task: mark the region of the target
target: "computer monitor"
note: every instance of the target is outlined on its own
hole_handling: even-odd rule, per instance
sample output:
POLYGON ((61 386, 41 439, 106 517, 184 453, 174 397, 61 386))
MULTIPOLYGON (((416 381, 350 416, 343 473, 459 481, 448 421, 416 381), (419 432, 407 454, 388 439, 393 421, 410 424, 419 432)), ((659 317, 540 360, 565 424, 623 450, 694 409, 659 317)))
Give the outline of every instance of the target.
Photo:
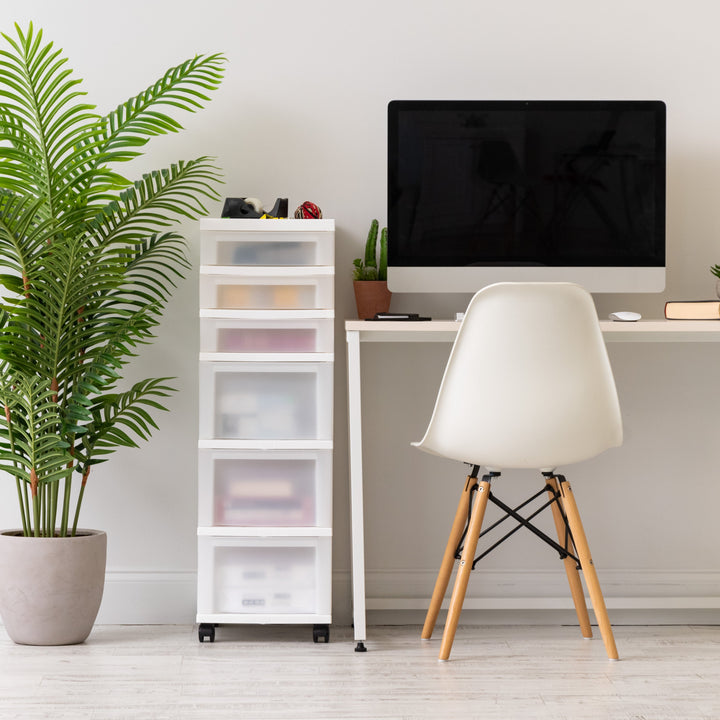
POLYGON ((388 286, 395 292, 472 292, 489 283, 508 280, 575 281, 591 292, 660 292, 665 287, 665 224, 666 108, 662 101, 427 101, 397 100, 388 106, 388 227, 389 241, 388 286))

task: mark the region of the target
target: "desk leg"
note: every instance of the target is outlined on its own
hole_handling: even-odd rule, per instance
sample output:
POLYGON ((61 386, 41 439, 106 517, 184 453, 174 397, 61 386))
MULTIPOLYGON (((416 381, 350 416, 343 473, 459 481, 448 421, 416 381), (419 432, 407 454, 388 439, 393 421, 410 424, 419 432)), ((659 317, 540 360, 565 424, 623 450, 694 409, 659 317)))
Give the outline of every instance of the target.
POLYGON ((356 645, 355 652, 364 652, 366 635, 365 582, 363 491, 362 449, 361 380, 359 332, 347 330, 348 392, 349 469, 350 481, 352 566, 353 610, 354 634, 356 645))

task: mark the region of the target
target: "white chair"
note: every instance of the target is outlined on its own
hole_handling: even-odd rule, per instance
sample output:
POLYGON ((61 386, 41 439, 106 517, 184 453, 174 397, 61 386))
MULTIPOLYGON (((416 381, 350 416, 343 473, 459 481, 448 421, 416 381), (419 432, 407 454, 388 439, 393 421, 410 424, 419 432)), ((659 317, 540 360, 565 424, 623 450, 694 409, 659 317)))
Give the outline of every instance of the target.
POLYGON ((583 636, 593 636, 578 568, 582 569, 608 657, 617 660, 618 654, 600 587, 570 484, 556 472, 556 468, 587 459, 622 443, 622 426, 616 389, 593 301, 585 289, 571 283, 501 283, 481 289, 470 302, 447 364, 430 423, 422 440, 413 444, 425 451, 473 465, 462 492, 421 637, 431 637, 456 559, 460 561, 443 634, 439 659, 447 661, 451 650, 470 575, 488 501, 492 502, 520 524, 515 529, 524 525, 561 553, 583 636), (536 468, 543 473, 545 488, 520 506, 511 509, 491 493, 491 482, 503 469, 536 468), (546 493, 559 539, 557 543, 518 512, 524 505, 546 493), (486 467, 487 473, 478 481, 479 467, 486 467))

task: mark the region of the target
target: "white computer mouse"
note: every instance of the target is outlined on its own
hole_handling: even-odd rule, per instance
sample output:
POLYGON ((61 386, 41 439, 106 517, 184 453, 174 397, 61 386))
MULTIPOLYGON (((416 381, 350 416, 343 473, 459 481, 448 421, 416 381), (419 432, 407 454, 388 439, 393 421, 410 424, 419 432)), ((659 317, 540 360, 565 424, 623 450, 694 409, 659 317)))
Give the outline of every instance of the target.
POLYGON ((633 322, 637 321, 641 319, 641 314, 636 312, 628 311, 621 311, 617 312, 614 312, 609 315, 609 319, 614 321, 629 322, 633 322))

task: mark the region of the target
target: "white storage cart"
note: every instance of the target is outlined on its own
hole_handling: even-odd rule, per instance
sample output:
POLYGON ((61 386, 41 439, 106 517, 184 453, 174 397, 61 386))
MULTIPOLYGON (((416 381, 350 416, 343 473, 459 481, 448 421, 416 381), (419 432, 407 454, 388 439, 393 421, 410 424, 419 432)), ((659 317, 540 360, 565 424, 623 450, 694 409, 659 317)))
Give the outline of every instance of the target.
POLYGON ((313 624, 313 641, 328 641, 331 618, 333 342, 334 310, 334 220, 259 219, 222 219, 201 219, 198 517, 198 579, 197 618, 200 641, 213 641, 218 624, 313 624))

